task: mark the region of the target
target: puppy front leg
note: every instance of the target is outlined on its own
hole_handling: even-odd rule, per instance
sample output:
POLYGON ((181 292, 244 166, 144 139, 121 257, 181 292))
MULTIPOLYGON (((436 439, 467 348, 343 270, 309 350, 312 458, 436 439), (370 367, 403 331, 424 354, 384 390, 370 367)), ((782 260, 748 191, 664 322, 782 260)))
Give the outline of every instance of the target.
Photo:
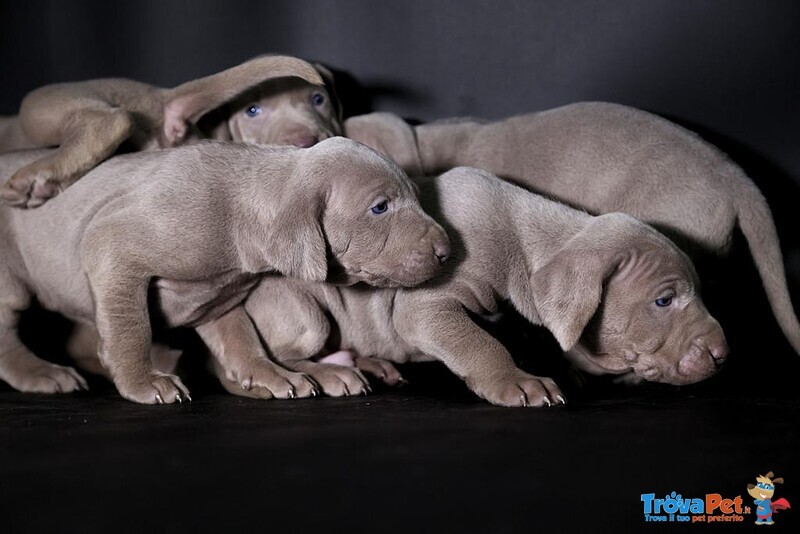
POLYGON ((99 355, 104 367, 109 373, 120 394, 126 399, 143 404, 167 404, 191 399, 188 389, 177 376, 157 371, 153 368, 150 358, 151 332, 147 303, 148 278, 123 274, 123 269, 116 267, 107 269, 100 273, 96 270, 88 272, 95 303, 96 326, 100 336, 99 355))
POLYGON ((464 380, 469 388, 479 396, 496 405, 509 406, 547 406, 566 402, 560 390, 552 379, 530 375, 516 367, 510 355, 502 344, 473 322, 461 305, 454 301, 432 301, 411 303, 407 301, 396 301, 395 322, 396 329, 407 341, 424 353, 441 361, 453 372, 464 380))
POLYGON ((407 382, 391 361, 379 357, 367 356, 357 356, 354 360, 354 365, 361 371, 375 377, 387 385, 392 386, 401 385, 407 382))
POLYGON ((212 353, 215 373, 226 390, 233 394, 257 398, 289 398, 317 396, 316 386, 304 375, 286 370, 271 361, 262 345, 255 329, 243 306, 237 306, 222 316, 197 327, 197 331, 212 353))

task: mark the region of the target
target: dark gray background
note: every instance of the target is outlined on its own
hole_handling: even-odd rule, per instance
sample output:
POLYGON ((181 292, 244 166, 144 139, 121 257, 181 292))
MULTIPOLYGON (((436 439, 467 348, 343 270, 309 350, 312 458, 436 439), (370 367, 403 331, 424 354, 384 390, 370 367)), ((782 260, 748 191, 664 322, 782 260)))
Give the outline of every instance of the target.
POLYGON ((338 86, 348 115, 375 110, 394 111, 407 118, 424 121, 461 115, 495 118, 535 111, 583 100, 615 101, 655 112, 691 128, 725 150, 749 173, 770 202, 778 226, 793 295, 800 293, 800 239, 795 214, 800 203, 800 83, 800 2, 793 0, 605 0, 401 0, 391 1, 345 0, 114 0, 42 0, 0 1, 0 114, 12 114, 27 91, 44 84, 101 77, 127 77, 162 86, 172 86, 228 68, 261 53, 284 53, 322 62, 345 74, 338 86))
POLYGON ((544 0, 410 0, 384 1, 348 0, 187 1, 175 0, 56 1, 29 0, 0 2, 0 60, 3 82, 0 92, 0 113, 14 113, 22 96, 37 85, 61 81, 120 75, 167 87, 224 69, 260 53, 280 52, 317 60, 349 72, 361 83, 376 90, 372 107, 423 120, 462 115, 492 118, 553 107, 579 100, 608 100, 645 108, 728 138, 759 154, 792 178, 800 181, 800 109, 795 101, 800 91, 800 5, 797 1, 676 0, 544 0))
POLYGON ((140 0, 0 1, 0 114, 14 113, 25 93, 41 84, 118 75, 168 87, 225 69, 261 53, 284 53, 320 61, 351 76, 364 91, 356 94, 348 84, 339 84, 348 115, 383 109, 420 121, 464 115, 492 118, 545 109, 580 100, 614 101, 650 110, 689 127, 721 147, 740 163, 765 193, 775 213, 793 290, 800 287, 800 236, 796 232, 796 207, 800 201, 800 69, 800 2, 789 0, 624 0, 604 1, 582 0, 404 0, 392 1, 344 0, 140 0))

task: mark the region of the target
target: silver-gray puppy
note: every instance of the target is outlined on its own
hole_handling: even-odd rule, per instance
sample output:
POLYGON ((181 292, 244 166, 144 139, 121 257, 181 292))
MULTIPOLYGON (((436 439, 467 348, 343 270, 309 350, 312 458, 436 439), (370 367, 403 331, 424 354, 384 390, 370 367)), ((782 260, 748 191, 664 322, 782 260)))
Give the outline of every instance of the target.
POLYGON ((695 134, 653 114, 621 105, 591 102, 574 104, 542 112, 516 116, 501 121, 449 120, 412 127, 393 114, 377 113, 350 118, 345 124, 345 134, 392 157, 410 174, 435 174, 459 165, 478 167, 535 191, 595 214, 623 212, 649 223, 693 252, 725 253, 737 224, 745 236, 776 319, 794 349, 800 354, 800 327, 790 299, 780 247, 769 207, 757 187, 727 156, 695 134))
POLYGON ((712 375, 726 358, 727 346, 719 323, 710 316, 697 293, 695 271, 690 260, 675 244, 648 225, 620 213, 593 216, 546 199, 476 169, 457 168, 441 176, 419 181, 422 207, 444 226, 452 241, 452 256, 441 275, 413 289, 377 289, 335 286, 276 277, 263 279, 244 304, 273 356, 286 367, 310 374, 330 396, 363 393, 366 382, 355 368, 315 360, 325 354, 332 339, 341 340, 332 348, 353 352, 359 369, 380 373, 391 371, 377 364, 375 357, 396 362, 439 360, 464 380, 470 389, 493 404, 542 406, 565 401, 560 389, 551 379, 528 375, 516 367, 506 349, 471 319, 469 313, 496 313, 500 301, 508 300, 530 322, 547 327, 573 362, 588 373, 630 374, 641 379, 676 384, 693 383, 712 375))
MULTIPOLYGON (((275 272, 308 280, 348 283, 362 281, 381 286, 418 285, 437 273, 450 248, 443 229, 421 210, 411 182, 397 166, 360 143, 334 137, 308 149, 212 143, 118 157, 105 162, 54 201, 33 212, 0 206, 0 378, 18 390, 43 392, 72 391, 86 385, 76 371, 44 362, 22 345, 17 336, 17 318, 35 296, 43 306, 86 325, 95 325, 100 335, 99 357, 123 398, 142 403, 173 403, 189 396, 179 377, 154 370, 150 360, 152 310, 166 326, 195 326, 227 378, 257 397, 313 395, 315 387, 301 374, 291 373, 269 361, 241 304, 263 273, 275 272)), ((0 179, 42 156, 39 151, 0 156, 0 179)))
POLYGON ((112 155, 124 141, 137 150, 171 147, 195 142, 206 137, 263 144, 283 144, 307 147, 321 140, 341 133, 340 117, 322 83, 323 68, 290 56, 261 56, 216 74, 191 81, 169 90, 128 79, 101 79, 48 85, 34 90, 22 100, 18 117, 0 117, 0 151, 58 146, 57 150, 14 173, 4 186, 0 181, 0 200, 19 207, 37 207, 66 188, 95 166, 112 155))

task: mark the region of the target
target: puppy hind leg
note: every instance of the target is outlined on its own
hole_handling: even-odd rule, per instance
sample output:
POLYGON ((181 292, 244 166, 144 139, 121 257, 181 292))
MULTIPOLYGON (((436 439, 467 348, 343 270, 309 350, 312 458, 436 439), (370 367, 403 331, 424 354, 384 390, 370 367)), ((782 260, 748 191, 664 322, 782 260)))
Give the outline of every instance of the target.
POLYGON ((31 208, 37 207, 58 194, 93 168, 112 155, 122 143, 131 136, 134 126, 134 121, 128 112, 119 108, 107 107, 77 110, 66 120, 60 145, 55 152, 20 169, 11 176, 8 181, 0 190, 0 198, 7 203, 15 206, 31 208))
MULTIPOLYGON (((88 389, 87 383, 74 369, 50 363, 39 358, 23 345, 18 336, 17 327, 20 310, 28 306, 28 298, 20 291, 15 292, 19 298, 13 299, 13 291, 5 292, 5 297, 12 295, 11 299, 5 298, 0 303, 0 378, 18 391, 42 393, 65 393, 88 389)), ((0 284, 7 291, 7 284, 0 284)))
POLYGON ((73 368, 54 364, 40 359, 28 350, 15 335, 3 331, 0 335, 0 378, 18 391, 41 393, 67 393, 75 391, 89 389, 85 379, 73 368))

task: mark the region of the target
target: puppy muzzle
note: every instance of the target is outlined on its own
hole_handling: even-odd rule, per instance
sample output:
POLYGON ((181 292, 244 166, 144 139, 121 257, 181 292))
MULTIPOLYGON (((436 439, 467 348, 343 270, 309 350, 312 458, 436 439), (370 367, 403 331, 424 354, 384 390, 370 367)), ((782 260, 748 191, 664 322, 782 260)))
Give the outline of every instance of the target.
POLYGON ((434 277, 440 271, 442 266, 448 259, 451 253, 451 248, 449 239, 442 229, 438 226, 431 226, 413 249, 406 254, 401 263, 397 279, 404 283, 401 285, 411 286, 420 284, 434 277))

